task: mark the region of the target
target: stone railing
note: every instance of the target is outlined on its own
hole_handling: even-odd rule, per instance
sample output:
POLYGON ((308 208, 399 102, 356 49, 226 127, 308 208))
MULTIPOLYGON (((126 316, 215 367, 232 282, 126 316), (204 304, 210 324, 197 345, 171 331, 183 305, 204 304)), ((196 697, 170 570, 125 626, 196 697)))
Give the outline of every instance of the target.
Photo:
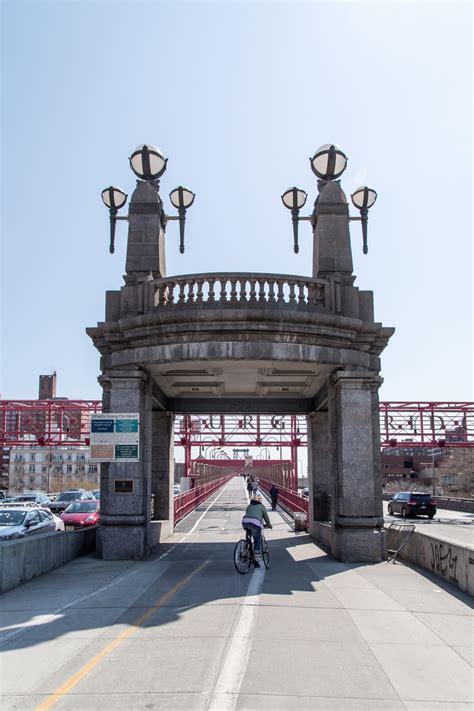
POLYGON ((341 282, 336 278, 328 280, 290 275, 249 273, 210 273, 178 276, 156 279, 150 279, 143 282, 142 302, 139 306, 139 310, 146 313, 158 308, 184 307, 202 305, 210 308, 259 306, 288 307, 300 307, 336 313, 341 312, 341 282))

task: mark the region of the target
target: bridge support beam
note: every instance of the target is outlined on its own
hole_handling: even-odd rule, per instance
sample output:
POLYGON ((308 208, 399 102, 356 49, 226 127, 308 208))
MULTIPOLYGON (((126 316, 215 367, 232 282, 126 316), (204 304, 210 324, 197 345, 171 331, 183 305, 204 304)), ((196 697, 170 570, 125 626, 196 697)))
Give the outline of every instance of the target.
POLYGON ((332 522, 332 553, 337 559, 348 562, 378 562, 386 558, 386 535, 383 528, 381 485, 379 462, 379 455, 375 453, 379 443, 378 422, 376 415, 378 411, 378 389, 382 379, 374 372, 339 371, 332 377, 329 392, 329 416, 334 498, 334 514, 332 522))
POLYGON ((138 368, 124 371, 112 371, 101 376, 99 380, 103 388, 103 411, 113 413, 140 413, 140 450, 138 462, 101 464, 101 520, 98 536, 98 553, 104 560, 142 559, 152 546, 149 539, 150 521, 152 418, 152 394, 148 376, 138 368), (118 493, 116 484, 117 480, 132 482, 130 493, 118 493))

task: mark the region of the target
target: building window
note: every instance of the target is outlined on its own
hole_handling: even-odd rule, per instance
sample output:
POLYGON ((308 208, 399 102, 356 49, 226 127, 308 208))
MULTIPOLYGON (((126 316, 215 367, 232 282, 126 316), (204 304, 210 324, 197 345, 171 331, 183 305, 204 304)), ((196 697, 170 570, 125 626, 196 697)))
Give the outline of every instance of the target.
POLYGON ((84 473, 85 471, 85 467, 82 465, 78 465, 77 468, 77 472, 80 473, 84 473))
POLYGON ((72 465, 67 465, 66 470, 67 473, 70 474, 72 473, 72 465))
POLYGON ((78 454, 77 457, 77 461, 85 461, 85 455, 83 454, 78 454))
POLYGON ((93 465, 89 466, 89 473, 97 473, 97 467, 96 465, 93 465))
POLYGON ((30 476, 29 479, 29 483, 32 487, 33 486, 35 482, 35 478, 34 476, 30 476))
POLYGON ((29 473, 35 473, 35 465, 30 465, 29 468, 29 473))

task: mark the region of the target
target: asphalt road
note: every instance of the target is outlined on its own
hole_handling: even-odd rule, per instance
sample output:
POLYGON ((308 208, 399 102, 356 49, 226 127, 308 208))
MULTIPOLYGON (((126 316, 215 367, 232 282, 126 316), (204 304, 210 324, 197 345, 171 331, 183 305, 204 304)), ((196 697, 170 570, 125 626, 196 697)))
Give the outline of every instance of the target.
POLYGON ((3 711, 60 709, 118 711, 285 711, 289 709, 325 711, 466 710, 473 701, 473 632, 472 599, 428 574, 401 564, 343 564, 325 553, 305 533, 296 533, 278 513, 269 512, 274 528, 268 534, 272 566, 241 577, 233 567, 233 548, 242 533, 240 522, 247 500, 242 480, 236 477, 180 524, 172 537, 145 561, 102 561, 87 555, 4 594, 0 599, 0 707, 3 711))
MULTIPOLYGON (((438 509, 435 517, 431 520, 424 516, 405 519, 415 524, 415 530, 432 535, 442 540, 451 541, 451 542, 474 547, 474 513, 459 512, 445 509, 438 509)), ((387 511, 388 502, 383 501, 384 518, 387 523, 403 520, 401 516, 397 515, 390 516, 387 511)))

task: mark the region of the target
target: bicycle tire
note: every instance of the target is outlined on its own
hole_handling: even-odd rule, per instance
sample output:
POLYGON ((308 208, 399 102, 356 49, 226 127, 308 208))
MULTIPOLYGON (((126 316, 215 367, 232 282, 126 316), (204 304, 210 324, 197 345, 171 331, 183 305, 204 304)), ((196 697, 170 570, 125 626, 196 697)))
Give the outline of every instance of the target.
POLYGON ((246 574, 250 568, 251 562, 251 554, 248 542, 244 539, 240 539, 236 544, 234 550, 234 565, 238 573, 242 575, 246 574))
POLYGON ((268 545, 266 539, 262 537, 261 545, 262 549, 262 556, 264 564, 266 569, 269 569, 270 565, 270 558, 268 545))

